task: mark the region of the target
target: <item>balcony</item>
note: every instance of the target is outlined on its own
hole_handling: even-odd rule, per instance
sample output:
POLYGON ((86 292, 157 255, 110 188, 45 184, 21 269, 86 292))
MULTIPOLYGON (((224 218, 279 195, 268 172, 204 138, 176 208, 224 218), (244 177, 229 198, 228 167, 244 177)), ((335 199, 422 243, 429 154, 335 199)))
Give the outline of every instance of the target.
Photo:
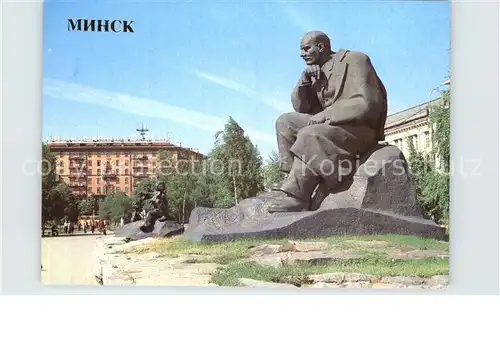
POLYGON ((144 161, 149 159, 150 158, 146 155, 141 155, 143 156, 135 156, 134 155, 133 160, 144 160, 144 161))
POLYGON ((72 179, 85 179, 86 177, 86 173, 80 173, 74 172, 76 173, 70 173, 69 178, 72 179))
POLYGON ((139 178, 146 178, 150 176, 148 173, 140 172, 141 173, 136 173, 135 172, 134 177, 139 178))
POLYGON ((102 178, 105 180, 112 180, 117 178, 119 176, 116 173, 112 172, 107 172, 102 174, 102 178))
POLYGON ((84 160, 85 158, 85 156, 83 155, 69 155, 69 160, 84 160))
POLYGON ((86 189, 87 185, 84 183, 75 183, 73 184, 69 184, 70 188, 77 189, 86 189))

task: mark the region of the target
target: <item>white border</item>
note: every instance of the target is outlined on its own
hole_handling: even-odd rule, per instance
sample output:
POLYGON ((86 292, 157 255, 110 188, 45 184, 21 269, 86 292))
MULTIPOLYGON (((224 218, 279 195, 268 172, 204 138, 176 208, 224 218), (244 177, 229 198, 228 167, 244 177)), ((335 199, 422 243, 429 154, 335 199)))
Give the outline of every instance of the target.
MULTIPOLYGON (((496 2, 455 1, 452 5, 452 69, 453 75, 452 104, 452 156, 468 160, 479 160, 481 176, 473 177, 457 174, 452 180, 451 235, 451 280, 453 293, 497 294, 499 287, 498 173, 499 147, 498 59, 499 55, 498 6, 496 2)), ((2 292, 9 294, 138 294, 175 294, 226 293, 247 294, 249 290, 217 289, 201 290, 175 288, 141 287, 134 289, 103 287, 63 287, 43 286, 40 282, 40 200, 40 178, 23 173, 22 164, 27 160, 39 160, 41 155, 42 49, 42 5, 40 1, 16 2, 4 2, 2 10, 2 216, 2 292)), ((367 294, 360 290, 346 293, 367 294)), ((282 293, 265 290, 269 294, 282 293)))

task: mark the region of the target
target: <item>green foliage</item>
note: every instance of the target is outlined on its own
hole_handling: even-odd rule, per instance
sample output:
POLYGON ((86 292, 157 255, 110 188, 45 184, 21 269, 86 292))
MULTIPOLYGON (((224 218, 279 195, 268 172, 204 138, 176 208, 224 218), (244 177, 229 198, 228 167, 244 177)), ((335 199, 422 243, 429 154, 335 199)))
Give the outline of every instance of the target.
POLYGON ((409 156, 408 160, 411 172, 417 188, 417 196, 420 203, 425 214, 439 223, 447 225, 449 221, 449 181, 450 159, 450 112, 449 105, 450 91, 445 91, 442 97, 443 101, 443 105, 437 106, 430 111, 429 120, 429 124, 432 128, 432 150, 430 156, 416 151, 414 145, 410 142, 409 149, 409 156), (436 165, 430 160, 435 159, 437 154, 440 163, 436 165))
POLYGON ((55 157, 46 144, 42 144, 42 216, 42 226, 44 226, 48 221, 57 223, 64 219, 67 219, 71 221, 76 221, 79 214, 79 209, 77 200, 72 193, 71 189, 63 182, 58 180, 55 172, 56 168, 56 159, 55 157))
POLYGON ((442 98, 443 104, 433 108, 429 116, 429 125, 432 126, 432 133, 431 133, 433 148, 433 154, 439 156, 440 163, 439 166, 444 172, 448 172, 450 169, 450 90, 443 93, 442 98))
POLYGON ((264 183, 264 187, 267 191, 277 184, 281 183, 285 178, 287 174, 280 170, 279 161, 279 157, 276 151, 277 150, 273 150, 268 159, 266 164, 262 168, 262 174, 264 183))
POLYGON ((261 171, 262 163, 262 158, 257 147, 253 145, 249 137, 244 135, 244 131, 231 116, 223 131, 219 131, 215 136, 215 146, 209 157, 209 163, 210 177, 215 181, 212 186, 215 195, 214 199, 214 206, 219 207, 228 207, 233 206, 243 199, 255 196, 264 190, 263 177, 261 171))
POLYGON ((100 218, 111 221, 117 223, 123 217, 127 222, 131 215, 132 209, 132 202, 131 198, 124 193, 125 192, 117 191, 105 197, 104 200, 100 203, 99 210, 99 214, 100 218))
MULTIPOLYGON (((138 200, 139 196, 140 193, 147 194, 148 194, 150 198, 155 191, 156 189, 157 180, 147 178, 142 180, 135 185, 133 193, 131 199, 131 203, 134 201, 138 200)), ((146 212, 152 209, 152 205, 149 201, 145 201, 143 204, 143 208, 146 212)))

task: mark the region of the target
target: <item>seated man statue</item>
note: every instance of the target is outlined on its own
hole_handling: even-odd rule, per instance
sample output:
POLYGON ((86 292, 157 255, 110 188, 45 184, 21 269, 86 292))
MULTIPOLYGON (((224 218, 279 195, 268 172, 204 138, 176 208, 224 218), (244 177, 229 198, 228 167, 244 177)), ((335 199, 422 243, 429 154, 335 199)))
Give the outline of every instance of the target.
POLYGON ((161 181, 157 183, 156 190, 151 200, 153 207, 147 214, 145 219, 145 223, 140 227, 140 230, 147 233, 153 231, 155 224, 157 220, 163 222, 170 218, 168 214, 168 200, 166 194, 165 184, 161 181))
POLYGON ((318 184, 322 183, 329 189, 334 189, 339 184, 348 164, 353 165, 357 157, 377 145, 379 140, 384 140, 384 127, 387 114, 387 96, 385 88, 378 76, 368 56, 359 52, 341 50, 333 53, 328 36, 324 32, 315 31, 306 33, 301 42, 300 48, 301 56, 307 65, 291 95, 294 112, 281 115, 276 122, 276 129, 281 171, 289 173, 279 190, 287 194, 285 198, 269 207, 268 212, 291 212, 309 210, 312 195, 318 184))
POLYGON ((137 198, 132 204, 132 208, 133 210, 130 221, 133 222, 140 221, 142 218, 141 214, 142 210, 143 204, 147 197, 147 195, 141 191, 140 193, 139 191, 137 198))

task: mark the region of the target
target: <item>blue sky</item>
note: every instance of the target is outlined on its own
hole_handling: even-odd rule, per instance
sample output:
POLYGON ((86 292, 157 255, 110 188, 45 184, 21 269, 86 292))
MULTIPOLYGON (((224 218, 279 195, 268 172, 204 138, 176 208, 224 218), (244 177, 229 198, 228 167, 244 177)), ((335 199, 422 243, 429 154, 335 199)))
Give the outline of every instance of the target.
POLYGON ((94 1, 44 1, 44 54, 43 59, 44 81, 43 136, 93 137, 98 136, 133 137, 137 126, 142 122, 149 130, 150 137, 169 136, 176 143, 208 153, 213 146, 214 134, 221 129, 229 116, 235 118, 259 148, 265 160, 276 144, 274 128, 275 120, 281 113, 291 111, 290 93, 305 66, 299 55, 300 38, 307 30, 322 30, 330 36, 334 51, 343 48, 368 54, 387 89, 390 113, 427 101, 430 91, 444 80, 448 73, 450 58, 450 6, 449 2, 411 1, 354 1, 350 2, 316 1, 275 2, 271 1, 94 1), (80 18, 133 20, 134 33, 67 32, 67 18, 80 18))

